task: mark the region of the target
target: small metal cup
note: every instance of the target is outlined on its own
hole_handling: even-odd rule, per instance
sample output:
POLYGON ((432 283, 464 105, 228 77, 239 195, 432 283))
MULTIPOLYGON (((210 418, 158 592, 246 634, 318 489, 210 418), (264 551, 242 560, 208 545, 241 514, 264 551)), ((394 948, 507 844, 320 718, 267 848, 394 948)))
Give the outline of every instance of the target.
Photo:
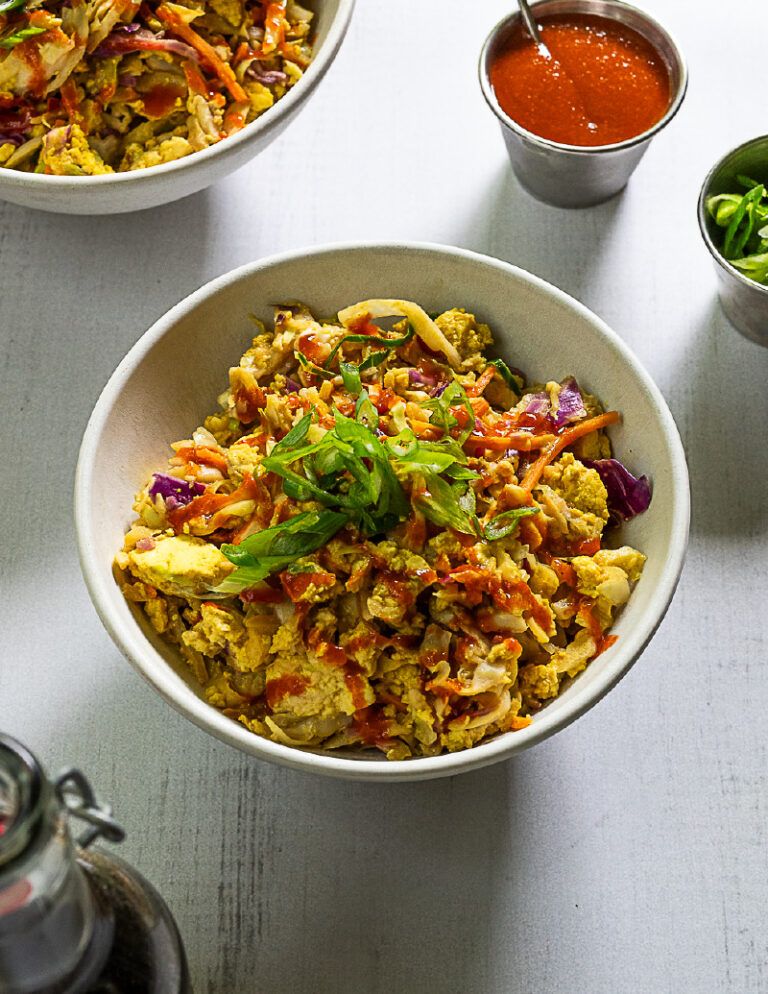
POLYGON ((648 146, 652 137, 670 121, 680 107, 687 88, 687 69, 679 48, 667 31, 646 13, 618 0, 544 0, 533 5, 534 16, 576 13, 597 15, 620 22, 643 35, 660 54, 669 72, 671 100, 665 115, 647 131, 623 142, 599 146, 576 146, 544 139, 521 127, 501 109, 490 81, 490 67, 496 54, 503 49, 513 33, 520 30, 521 18, 519 11, 507 16, 491 31, 482 48, 479 65, 480 84, 486 100, 499 119, 513 169, 518 179, 527 191, 540 200, 559 207, 586 207, 605 201, 623 189, 648 146))
POLYGON ((768 186, 768 135, 764 135, 736 147, 716 163, 704 181, 698 201, 698 220, 703 239, 714 260, 721 305, 728 319, 741 334, 759 344, 768 347, 768 288, 748 278, 724 259, 716 245, 722 244, 724 230, 717 226, 706 210, 706 202, 709 197, 724 193, 742 193, 747 192, 735 177, 745 175, 768 186))

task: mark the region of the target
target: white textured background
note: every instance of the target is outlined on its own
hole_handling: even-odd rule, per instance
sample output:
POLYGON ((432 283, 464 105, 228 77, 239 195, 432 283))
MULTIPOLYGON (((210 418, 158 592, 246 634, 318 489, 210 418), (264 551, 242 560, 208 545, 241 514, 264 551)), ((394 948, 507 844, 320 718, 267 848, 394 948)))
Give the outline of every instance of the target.
POLYGON ((509 6, 502 0, 361 0, 335 66, 295 125, 252 164, 206 192, 150 212, 112 218, 67 218, 0 204, 0 357, 2 544, 0 727, 26 741, 52 772, 67 762, 82 765, 130 832, 122 850, 164 893, 184 933, 197 992, 279 994, 625 994, 715 994, 768 991, 766 773, 768 539, 768 352, 736 335, 718 308, 712 266, 698 233, 694 206, 708 166, 730 147, 765 130, 765 0, 658 0, 644 4, 675 32, 688 58, 692 82, 681 113, 653 144, 624 194, 601 207, 571 213, 543 206, 522 192, 509 172, 499 131, 478 90, 475 66, 482 39, 509 6), (607 320, 640 356, 667 398, 686 444, 693 488, 692 542, 677 597, 648 651, 610 696, 573 726, 515 761, 451 780, 378 787, 321 780, 261 764, 207 738, 156 697, 112 647, 89 602, 76 562, 71 497, 78 445, 90 410, 113 367, 146 328, 181 297, 227 269, 281 249, 354 238, 431 240, 476 249, 518 264, 568 291, 607 320))

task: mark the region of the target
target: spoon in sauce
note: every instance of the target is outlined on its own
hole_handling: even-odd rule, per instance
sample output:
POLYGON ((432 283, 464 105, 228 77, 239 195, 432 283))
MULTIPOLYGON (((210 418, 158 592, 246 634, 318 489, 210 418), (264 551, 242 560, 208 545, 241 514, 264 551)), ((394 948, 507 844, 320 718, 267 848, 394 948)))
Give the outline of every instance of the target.
POLYGON ((544 41, 540 30, 534 19, 528 0, 518 0, 521 17, 526 31, 537 48, 538 55, 539 79, 540 83, 546 81, 548 96, 556 105, 566 109, 573 119, 579 122, 581 126, 591 132, 596 128, 586 107, 581 91, 559 60, 548 47, 544 41))
POLYGON ((594 131, 596 127, 585 105, 581 91, 559 60, 546 45, 527 0, 517 0, 525 29, 538 52, 539 58, 539 82, 546 82, 546 90, 551 101, 563 108, 588 131, 594 131))
POLYGON ((552 55, 543 40, 540 32, 538 26, 535 21, 529 5, 528 0, 518 0, 520 10, 523 22, 528 33, 537 46, 540 54, 543 58, 551 59, 552 55))

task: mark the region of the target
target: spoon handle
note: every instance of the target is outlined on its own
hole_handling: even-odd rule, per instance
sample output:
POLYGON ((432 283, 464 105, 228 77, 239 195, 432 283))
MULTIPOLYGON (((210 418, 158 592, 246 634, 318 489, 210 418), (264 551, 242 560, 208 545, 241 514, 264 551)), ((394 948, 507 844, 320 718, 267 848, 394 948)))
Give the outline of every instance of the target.
POLYGON ((518 0, 520 10, 522 18, 528 33, 541 50, 548 53, 546 46, 542 38, 538 27, 536 24, 528 2, 528 0, 518 0))

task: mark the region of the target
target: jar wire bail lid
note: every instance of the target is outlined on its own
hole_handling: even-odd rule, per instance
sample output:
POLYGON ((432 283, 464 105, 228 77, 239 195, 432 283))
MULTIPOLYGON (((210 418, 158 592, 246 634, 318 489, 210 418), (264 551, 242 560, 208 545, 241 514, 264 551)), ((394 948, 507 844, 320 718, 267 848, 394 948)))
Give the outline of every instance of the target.
POLYGON ((87 827, 75 841, 80 848, 88 848, 99 836, 112 843, 123 842, 125 831, 114 819, 111 806, 99 800, 85 774, 75 767, 67 767, 49 782, 37 759, 27 748, 10 736, 0 732, 0 866, 8 864, 17 858, 32 843, 43 820, 46 808, 52 800, 51 790, 69 819, 75 818, 86 823, 87 827))
POLYGON ((69 816, 84 821, 89 825, 76 840, 78 846, 85 849, 100 837, 112 843, 121 843, 125 837, 125 831, 113 818, 112 807, 97 798, 87 777, 76 767, 68 767, 61 771, 52 782, 57 797, 69 816))

